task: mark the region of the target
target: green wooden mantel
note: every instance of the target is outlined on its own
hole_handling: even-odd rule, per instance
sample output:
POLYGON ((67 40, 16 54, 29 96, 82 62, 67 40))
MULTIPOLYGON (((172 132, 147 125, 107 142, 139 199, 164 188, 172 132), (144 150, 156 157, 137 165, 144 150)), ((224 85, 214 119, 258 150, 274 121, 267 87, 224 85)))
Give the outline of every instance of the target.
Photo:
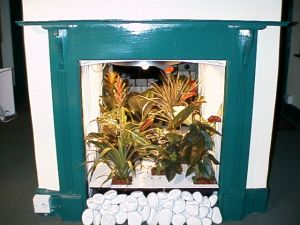
POLYGON ((246 189, 253 102, 255 76, 256 54, 258 31, 264 29, 268 26, 284 26, 288 23, 268 21, 226 21, 204 20, 162 20, 140 21, 96 21, 63 21, 17 22, 23 26, 41 26, 48 30, 51 68, 51 74, 54 116, 60 190, 59 192, 52 192, 48 190, 40 190, 41 193, 47 193, 52 195, 52 206, 53 211, 60 214, 64 219, 79 220, 84 209, 87 192, 86 170, 82 164, 85 159, 83 133, 80 74, 79 60, 223 60, 227 60, 225 83, 225 90, 222 146, 219 181, 219 206, 225 220, 237 220, 252 212, 264 211, 267 201, 268 189, 246 189))

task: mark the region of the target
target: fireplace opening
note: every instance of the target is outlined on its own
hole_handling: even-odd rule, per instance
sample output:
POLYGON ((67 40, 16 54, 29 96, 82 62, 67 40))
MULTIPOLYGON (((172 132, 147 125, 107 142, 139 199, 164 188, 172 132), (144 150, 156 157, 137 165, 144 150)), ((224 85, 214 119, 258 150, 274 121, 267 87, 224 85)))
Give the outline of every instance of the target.
POLYGON ((87 176, 89 189, 141 189, 145 190, 162 189, 218 189, 221 149, 224 93, 226 61, 216 60, 208 60, 156 61, 80 60, 81 76, 83 125, 86 148, 87 176), (128 149, 124 164, 118 166, 131 175, 129 179, 114 180, 113 175, 118 173, 114 160, 121 155, 114 155, 113 151, 124 151, 124 147, 128 149), (124 137, 129 137, 129 141, 123 146, 124 137))

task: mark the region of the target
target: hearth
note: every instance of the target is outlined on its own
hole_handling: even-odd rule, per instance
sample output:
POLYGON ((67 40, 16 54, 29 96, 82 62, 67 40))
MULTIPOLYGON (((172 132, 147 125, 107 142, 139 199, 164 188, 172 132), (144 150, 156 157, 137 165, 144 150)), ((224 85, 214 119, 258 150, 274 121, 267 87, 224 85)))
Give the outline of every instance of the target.
POLYGON ((221 151, 218 185, 219 206, 225 220, 234 219, 240 219, 248 213, 261 211, 265 209, 268 193, 268 189, 247 189, 246 187, 251 127, 256 58, 257 39, 258 31, 269 26, 280 26, 284 24, 277 22, 242 21, 204 21, 182 20, 163 20, 159 21, 59 21, 37 22, 19 22, 25 26, 41 26, 48 30, 50 55, 54 116, 59 175, 60 191, 54 192, 43 190, 39 190, 41 194, 51 194, 51 206, 53 213, 59 213, 66 219, 79 219, 86 203, 88 187, 85 167, 81 165, 85 160, 85 149, 83 121, 80 67, 80 62, 97 60, 104 61, 177 61, 183 61, 220 60, 226 62, 221 151))

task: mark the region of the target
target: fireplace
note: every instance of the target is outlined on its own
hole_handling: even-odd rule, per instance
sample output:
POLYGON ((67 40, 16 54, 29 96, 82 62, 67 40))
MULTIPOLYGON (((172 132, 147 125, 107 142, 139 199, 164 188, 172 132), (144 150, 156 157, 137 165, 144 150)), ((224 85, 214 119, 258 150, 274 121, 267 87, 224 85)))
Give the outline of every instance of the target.
POLYGON ((85 160, 82 119, 80 69, 80 60, 92 60, 149 61, 171 60, 173 61, 222 60, 226 61, 226 66, 222 139, 219 179, 219 206, 225 220, 234 219, 239 219, 252 212, 264 211, 266 205, 268 193, 268 189, 247 189, 246 187, 253 100, 257 39, 258 31, 268 26, 279 26, 284 24, 276 22, 224 21, 163 20, 159 21, 62 21, 36 22, 21 22, 20 24, 26 26, 41 26, 48 30, 51 64, 51 72, 55 129, 58 162, 60 191, 55 192, 40 190, 40 194, 50 194, 53 213, 59 213, 66 219, 79 219, 84 208, 87 195, 86 171, 82 164, 85 160))

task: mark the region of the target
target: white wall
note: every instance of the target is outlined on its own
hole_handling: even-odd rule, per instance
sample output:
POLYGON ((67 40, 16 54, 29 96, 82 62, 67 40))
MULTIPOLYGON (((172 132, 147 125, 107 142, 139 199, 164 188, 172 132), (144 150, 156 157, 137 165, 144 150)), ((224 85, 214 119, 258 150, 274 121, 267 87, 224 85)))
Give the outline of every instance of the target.
POLYGON ((292 26, 291 43, 290 52, 289 65, 288 74, 287 91, 287 95, 291 95, 293 98, 292 104, 298 108, 299 110, 300 108, 300 93, 299 89, 300 81, 300 73, 299 75, 300 67, 300 59, 299 57, 295 57, 294 54, 300 54, 300 23, 299 25, 300 17, 300 0, 294 0, 293 11, 293 21, 299 22, 293 28, 292 26))
MULTIPOLYGON (((55 0, 49 1, 23 0, 24 21, 39 21, 73 19, 128 19, 132 20, 145 19, 208 19, 253 20, 280 20, 281 0, 254 0, 250 1, 242 0, 231 0, 223 1, 213 0, 209 1, 203 0, 154 0, 150 1, 144 0, 132 0, 122 1, 114 0, 106 1, 92 0, 88 1, 80 0, 55 0)), ((25 41, 27 64, 29 90, 31 106, 39 187, 59 190, 55 145, 51 99, 49 62, 47 42, 47 32, 39 28, 25 27, 25 41)), ((271 135, 277 75, 279 29, 269 28, 259 33, 259 47, 257 64, 257 81, 255 85, 253 130, 251 137, 251 148, 247 188, 262 188, 266 186, 271 135)))

